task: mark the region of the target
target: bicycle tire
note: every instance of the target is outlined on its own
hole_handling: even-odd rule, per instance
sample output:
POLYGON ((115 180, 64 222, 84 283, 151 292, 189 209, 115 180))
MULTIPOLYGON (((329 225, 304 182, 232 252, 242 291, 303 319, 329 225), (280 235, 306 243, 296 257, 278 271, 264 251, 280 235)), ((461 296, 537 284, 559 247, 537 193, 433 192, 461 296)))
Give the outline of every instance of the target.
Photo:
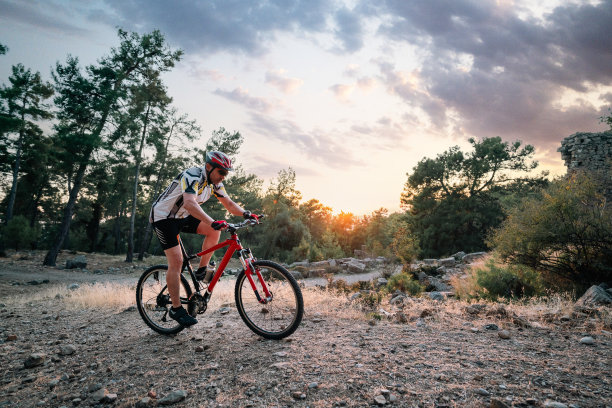
MULTIPOLYGON (((136 301, 138 310, 143 320, 150 328, 159 333, 169 335, 178 333, 185 328, 169 317, 168 312, 171 305, 166 284, 167 265, 156 265, 149 268, 141 275, 136 288, 136 301)), ((182 290, 180 294, 182 298, 189 299, 192 293, 192 290, 186 278, 181 273, 180 278, 182 290)), ((187 306, 187 310, 190 315, 195 316, 195 305, 190 302, 187 306)))
MULTIPOLYGON (((303 296, 296 280, 283 266, 271 261, 260 260, 253 262, 254 267, 259 269, 273 297, 272 301, 266 304, 262 304, 257 300, 244 269, 239 273, 236 279, 235 294, 235 300, 238 311, 245 324, 255 333, 267 339, 282 339, 292 334, 300 326, 304 311, 303 296)), ((252 276, 258 288, 258 292, 263 296, 257 276, 252 276)))

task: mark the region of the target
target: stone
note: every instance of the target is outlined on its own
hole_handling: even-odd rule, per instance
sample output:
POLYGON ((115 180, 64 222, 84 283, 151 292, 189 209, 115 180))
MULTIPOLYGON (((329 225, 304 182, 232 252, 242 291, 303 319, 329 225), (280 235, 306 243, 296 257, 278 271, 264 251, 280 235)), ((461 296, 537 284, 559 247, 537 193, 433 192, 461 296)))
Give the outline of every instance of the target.
POLYGON ((364 272, 366 268, 366 264, 361 262, 357 260, 352 260, 347 263, 349 273, 364 273, 364 272))
POLYGON ((17 335, 13 334, 9 334, 10 335, 7 335, 6 339, 7 343, 9 341, 16 341, 17 339, 17 335))
POLYGON ((488 391, 483 388, 477 388, 479 389, 475 390, 475 393, 482 396, 488 396, 491 394, 488 391))
POLYGON ((311 263, 310 266, 313 268, 325 268, 330 267, 330 261, 326 260, 324 261, 320 261, 311 263))
POLYGON ((103 402, 105 399, 109 394, 108 390, 104 388, 101 388, 97 390, 91 395, 91 400, 98 402, 103 402))
POLYGON ((466 254, 465 252, 461 251, 456 253, 450 256, 456 259, 455 260, 459 261, 463 260, 462 259, 466 254))
POLYGON ((438 291, 432 291, 434 292, 429 292, 427 293, 429 297, 433 300, 440 301, 445 300, 445 298, 443 294, 438 291))
POLYGON ((183 390, 174 390, 164 397, 157 402, 161 405, 171 405, 179 402, 185 399, 188 395, 187 391, 183 390))
POLYGON ((594 340, 593 338, 589 336, 586 336, 580 339, 580 344, 590 345, 594 345, 594 340))
POLYGON ((138 408, 145 408, 150 406, 151 404, 151 398, 147 397, 145 397, 136 403, 135 407, 138 408))
POLYGON ((472 315, 477 315, 481 312, 486 309, 486 305, 480 304, 474 304, 465 308, 465 312, 472 315))
POLYGON ((66 269, 77 269, 75 268, 83 269, 87 267, 87 261, 85 256, 83 255, 79 255, 72 259, 66 261, 66 269))
POLYGON ((567 408, 569 407, 565 404, 558 402, 550 400, 546 400, 543 405, 544 407, 549 408, 567 408))
POLYGON ((43 364, 46 358, 46 355, 42 353, 34 353, 30 355, 29 355, 24 362, 24 367, 27 368, 31 368, 39 366, 43 364))
POLYGON ((73 283, 71 284, 67 287, 69 290, 75 290, 79 289, 80 286, 76 283, 73 283))
POLYGON ((65 345, 61 345, 59 350, 58 354, 62 356, 66 356, 74 354, 76 351, 77 350, 75 346, 71 344, 67 344, 65 345))
POLYGON ((456 259, 453 257, 450 257, 448 258, 439 259, 438 261, 438 265, 441 267, 452 267, 455 265, 456 259))
POLYGON ((476 253, 471 253, 467 254, 462 257, 462 262, 468 264, 481 259, 488 254, 486 253, 488 252, 474 252, 476 253))
POLYGON ((306 394, 305 394, 302 392, 298 391, 294 391, 293 393, 292 391, 292 396, 294 399, 301 400, 306 399, 306 394))
POLYGON ((300 280, 304 279, 302 273, 296 270, 290 270, 289 272, 296 280, 300 280))
POLYGON ((378 287, 378 288, 386 286, 388 282, 388 280, 384 278, 378 278, 376 282, 376 287, 378 287))
POLYGON ((506 330, 502 330, 498 332, 498 336, 502 339, 510 339, 511 337, 510 332, 506 330))
POLYGON ((585 292, 583 296, 576 301, 575 305, 580 306, 589 306, 608 305, 612 304, 612 296, 605 289, 600 286, 593 285, 585 292))
POLYGON ((490 408, 508 408, 511 407, 504 402, 500 400, 494 399, 492 399, 490 404, 489 407, 490 408))
POLYGON ((382 395, 377 395, 374 397, 374 401, 378 406, 382 406, 386 404, 387 403, 386 398, 382 395))
POLYGON ((488 324, 484 326, 484 329, 488 330, 495 331, 499 330, 499 327, 495 324, 488 324))

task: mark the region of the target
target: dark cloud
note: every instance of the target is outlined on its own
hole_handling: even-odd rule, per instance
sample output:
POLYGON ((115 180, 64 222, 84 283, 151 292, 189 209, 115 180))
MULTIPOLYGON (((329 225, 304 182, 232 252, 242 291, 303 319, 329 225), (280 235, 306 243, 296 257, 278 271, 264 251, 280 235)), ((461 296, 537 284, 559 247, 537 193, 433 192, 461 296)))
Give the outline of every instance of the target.
POLYGON ((52 2, 41 3, 28 1, 18 1, 0 0, 0 20, 9 20, 46 29, 50 31, 61 33, 77 35, 84 35, 89 31, 75 25, 70 22, 71 12, 62 5, 52 2))
POLYGON ((597 130, 597 119, 601 110, 583 100, 561 108, 558 103, 563 91, 569 89, 579 92, 592 91, 598 86, 610 86, 612 80, 612 0, 603 1, 596 5, 584 4, 558 7, 541 19, 520 18, 512 8, 502 9, 493 2, 479 2, 468 0, 440 0, 420 1, 388 0, 377 4, 376 12, 385 18, 378 32, 396 41, 419 45, 428 52, 419 74, 419 86, 403 80, 399 71, 391 63, 380 63, 380 71, 388 90, 412 105, 422 108, 437 127, 454 126, 481 137, 497 135, 539 142, 543 147, 579 130, 597 130))
POLYGON ((335 31, 336 36, 342 44, 340 51, 351 53, 357 51, 363 47, 363 39, 362 16, 346 8, 342 8, 335 13, 335 20, 337 27, 335 31))
POLYGON ((221 96, 229 100, 244 106, 248 108, 253 110, 265 112, 271 109, 273 104, 263 98, 255 97, 249 95, 248 91, 241 88, 236 88, 235 90, 229 91, 218 89, 214 91, 214 94, 221 96))
POLYGON ((307 132, 303 130, 294 122, 287 120, 276 120, 260 114, 252 112, 249 129, 270 139, 274 139, 286 144, 291 145, 303 153, 314 162, 323 163, 328 166, 334 168, 347 168, 345 167, 361 164, 351 156, 352 155, 343 140, 328 134, 323 134, 317 131, 307 132))
POLYGON ((258 1, 230 0, 202 0, 198 1, 188 0, 171 1, 163 0, 148 0, 145 5, 141 0, 106 0, 106 4, 113 10, 122 26, 132 29, 137 28, 141 30, 159 29, 167 35, 172 42, 176 42, 181 47, 191 51, 239 51, 248 54, 259 54, 265 52, 265 42, 274 38, 275 33, 280 31, 293 32, 319 32, 327 29, 326 17, 331 14, 333 4, 325 0, 269 0, 264 2, 258 1))

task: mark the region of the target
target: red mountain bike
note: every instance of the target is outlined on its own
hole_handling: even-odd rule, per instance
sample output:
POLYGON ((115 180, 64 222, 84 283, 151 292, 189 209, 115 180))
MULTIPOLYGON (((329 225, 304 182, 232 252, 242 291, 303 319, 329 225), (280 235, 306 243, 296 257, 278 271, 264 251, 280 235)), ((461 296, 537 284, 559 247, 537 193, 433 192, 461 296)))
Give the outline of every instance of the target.
MULTIPOLYGON (((238 229, 257 224, 256 220, 247 220, 238 224, 230 224, 226 230, 230 234, 230 238, 207 250, 193 255, 188 255, 181 241, 179 240, 183 255, 183 263, 180 278, 181 283, 180 296, 181 302, 191 316, 205 312, 215 286, 223 274, 226 266, 234 253, 238 252, 243 268, 236 278, 235 293, 235 301, 237 309, 242 319, 249 328, 257 334, 267 339, 281 339, 290 335, 297 329, 302 319, 304 309, 302 293, 296 280, 285 268, 275 262, 255 259, 249 248, 243 248, 237 236, 238 229), (191 265, 190 260, 221 248, 229 246, 208 286, 198 280, 191 265), (185 276, 187 274, 191 277, 193 288, 185 276)), ((171 303, 166 283, 167 265, 157 265, 149 268, 141 275, 136 288, 136 299, 139 312, 146 324, 154 330, 163 334, 176 334, 185 328, 168 316, 171 303)))

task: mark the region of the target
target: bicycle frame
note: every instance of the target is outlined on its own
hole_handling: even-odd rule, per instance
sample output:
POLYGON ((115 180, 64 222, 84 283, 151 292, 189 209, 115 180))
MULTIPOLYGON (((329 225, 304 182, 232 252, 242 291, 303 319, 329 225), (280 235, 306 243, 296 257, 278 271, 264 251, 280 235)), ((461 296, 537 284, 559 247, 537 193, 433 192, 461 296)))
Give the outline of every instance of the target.
POLYGON ((228 247, 215 273, 207 287, 205 296, 206 302, 209 299, 215 286, 223 274, 225 269, 234 253, 238 251, 240 255, 240 259, 245 271, 245 273, 258 301, 263 304, 267 303, 272 297, 259 270, 253 267, 252 262, 254 260, 249 249, 244 249, 241 244, 235 231, 232 231, 230 238, 204 251, 199 252, 195 255, 188 255, 179 236, 179 242, 183 256, 183 263, 182 270, 188 269, 195 287, 195 293, 200 292, 200 285, 194 274, 193 269, 189 261, 193 259, 215 251, 224 247, 228 247), (260 295, 253 277, 253 272, 257 276, 262 288, 264 296, 263 299, 260 295))

